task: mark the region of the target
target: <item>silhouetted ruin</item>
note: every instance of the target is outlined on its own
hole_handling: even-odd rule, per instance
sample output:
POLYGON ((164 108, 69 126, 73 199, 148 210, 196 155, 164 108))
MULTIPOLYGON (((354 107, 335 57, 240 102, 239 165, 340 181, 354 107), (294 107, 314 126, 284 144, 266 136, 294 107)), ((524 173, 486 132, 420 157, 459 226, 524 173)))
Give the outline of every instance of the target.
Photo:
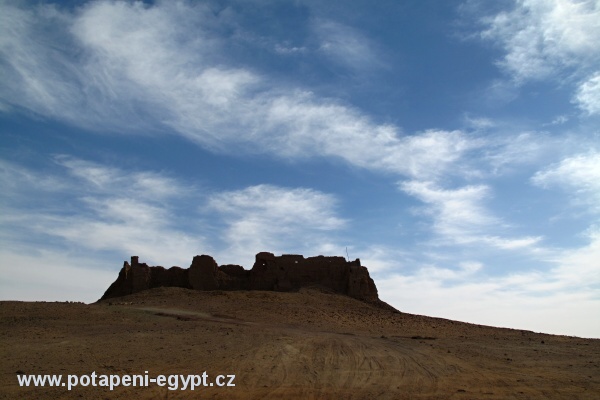
POLYGON ((210 290, 256 290, 288 292, 298 290, 303 287, 316 286, 358 299, 373 302, 379 301, 376 287, 366 267, 361 266, 360 260, 348 261, 342 257, 331 257, 319 256, 306 258, 301 255, 286 254, 279 256, 266 252, 257 253, 253 268, 249 271, 238 265, 223 265, 219 267, 213 258, 207 255, 195 256, 190 267, 185 269, 176 266, 166 269, 160 266, 150 266, 140 262, 137 256, 131 256, 131 264, 125 261, 117 279, 102 296, 101 300, 109 298, 118 297, 157 287, 179 287, 203 291, 210 290))

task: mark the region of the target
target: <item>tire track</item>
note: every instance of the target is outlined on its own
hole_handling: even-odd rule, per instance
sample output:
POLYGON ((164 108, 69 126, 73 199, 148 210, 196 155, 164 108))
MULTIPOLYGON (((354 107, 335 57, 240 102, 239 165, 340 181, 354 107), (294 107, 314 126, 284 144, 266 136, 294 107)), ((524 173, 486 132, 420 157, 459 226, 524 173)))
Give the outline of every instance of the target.
POLYGON ((456 372, 456 367, 435 356, 429 348, 419 349, 412 344, 378 338, 358 337, 332 333, 297 332, 284 336, 282 345, 273 344, 259 348, 254 355, 261 363, 269 373, 260 372, 251 380, 255 382, 268 382, 261 396, 265 398, 297 397, 301 398, 324 397, 339 393, 339 398, 360 397, 359 393, 366 393, 376 387, 387 387, 384 397, 394 398, 400 393, 435 394, 438 388, 440 377, 456 372), (270 360, 272 364, 266 369, 265 359, 270 360))

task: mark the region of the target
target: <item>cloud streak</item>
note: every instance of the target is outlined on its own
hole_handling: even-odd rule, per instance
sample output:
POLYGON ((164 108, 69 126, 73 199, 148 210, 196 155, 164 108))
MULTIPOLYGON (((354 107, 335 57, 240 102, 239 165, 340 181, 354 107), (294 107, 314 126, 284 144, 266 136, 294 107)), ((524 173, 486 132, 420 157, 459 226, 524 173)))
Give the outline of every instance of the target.
POLYGON ((589 115, 600 115, 600 72, 598 72, 580 84, 573 101, 584 111, 589 115))
POLYGON ((600 8, 596 0, 579 1, 569 0, 515 0, 511 9, 482 20, 487 27, 481 34, 482 38, 495 41, 507 52, 503 59, 499 61, 499 65, 511 74, 518 83, 530 80, 544 79, 566 70, 578 70, 584 72, 600 60, 600 50, 598 46, 600 39, 600 8))
POLYGON ((383 67, 384 63, 376 50, 377 45, 366 37, 365 35, 350 27, 331 20, 318 19, 313 22, 313 29, 319 41, 319 51, 329 58, 335 63, 351 70, 359 72, 367 71, 383 67))
POLYGON ((574 86, 572 101, 587 117, 599 114, 600 82, 598 67, 600 62, 600 3, 595 0, 514 0, 510 9, 481 19, 484 29, 478 34, 482 39, 495 43, 504 50, 505 55, 496 64, 512 78, 512 84, 497 82, 492 88, 496 95, 514 97, 514 85, 521 86, 529 82, 547 81, 560 85, 574 86))
POLYGON ((487 185, 466 186, 455 189, 444 189, 432 182, 422 181, 408 181, 400 183, 401 190, 418 198, 426 204, 424 213, 432 218, 434 231, 445 242, 465 245, 470 244, 483 244, 506 250, 532 248, 543 238, 539 237, 530 237, 508 238, 489 234, 498 228, 502 228, 503 222, 491 214, 484 206, 484 200, 490 196, 490 189, 487 185))
MULTIPOLYGON (((312 253, 332 244, 331 233, 345 227, 346 221, 338 217, 335 210, 337 201, 333 196, 310 189, 298 188, 290 189, 267 185, 256 185, 241 190, 212 194, 208 200, 208 209, 215 211, 221 215, 226 224, 223 234, 223 242, 228 244, 223 255, 225 262, 233 262, 233 260, 254 255, 258 248, 278 253, 312 253)), ((342 247, 333 245, 339 251, 342 247)))
POLYGON ((200 234, 185 233, 176 226, 181 222, 175 203, 178 198, 189 196, 190 192, 182 189, 180 184, 172 178, 149 172, 139 172, 127 173, 119 169, 65 156, 60 156, 54 161, 64 169, 54 174, 35 172, 14 164, 3 162, 3 178, 14 183, 4 194, 6 199, 3 236, 20 243, 30 243, 33 239, 43 250, 45 239, 64 250, 83 248, 98 253, 106 252, 124 255, 142 254, 151 262, 188 262, 189 255, 208 245, 200 234), (26 181, 19 181, 14 178, 19 175, 32 177, 26 181), (51 182, 59 185, 38 185, 38 182, 51 182), (31 204, 37 199, 43 199, 42 205, 31 204))
POLYGON ((174 132, 212 151, 230 153, 242 152, 265 153, 282 158, 333 157, 363 168, 386 171, 416 177, 438 175, 458 160, 465 152, 480 146, 459 131, 432 130, 404 136, 396 126, 378 123, 358 110, 335 99, 321 97, 309 90, 282 82, 274 83, 255 71, 223 62, 223 44, 214 30, 219 21, 201 5, 178 2, 166 2, 151 6, 135 3, 100 1, 91 3, 72 13, 50 6, 24 9, 4 4, 2 8, 12 18, 4 29, 1 50, 5 62, 1 67, 8 78, 3 83, 2 109, 26 109, 46 117, 54 118, 93 130, 108 129, 141 133, 174 132), (63 28, 40 44, 39 38, 48 26, 63 28), (58 43, 68 42, 72 47, 61 48, 58 43))
POLYGON ((337 200, 334 196, 311 189, 258 185, 226 192, 200 190, 164 174, 148 171, 128 171, 62 155, 54 159, 62 169, 55 173, 38 173, 12 163, 0 162, 2 181, 13 182, 13 186, 6 186, 1 238, 14 243, 11 247, 39 246, 40 251, 57 252, 84 249, 104 258, 106 252, 120 258, 140 254, 150 264, 178 263, 185 267, 193 255, 201 252, 213 255, 222 263, 234 263, 248 266, 257 251, 311 253, 329 246, 341 249, 334 241, 335 232, 344 227, 347 222, 336 214, 337 200), (33 207, 22 200, 29 198, 43 198, 47 208, 33 207), (17 180, 16 176, 29 176, 28 180, 17 180), (68 212, 57 204, 69 204, 68 212), (49 185, 37 185, 47 181, 49 185))
POLYGON ((556 186, 564 190, 570 194, 576 205, 584 206, 594 213, 600 213, 600 154, 596 152, 587 153, 570 156, 565 158, 558 163, 550 166, 536 173, 531 179, 535 185, 545 188, 556 186))

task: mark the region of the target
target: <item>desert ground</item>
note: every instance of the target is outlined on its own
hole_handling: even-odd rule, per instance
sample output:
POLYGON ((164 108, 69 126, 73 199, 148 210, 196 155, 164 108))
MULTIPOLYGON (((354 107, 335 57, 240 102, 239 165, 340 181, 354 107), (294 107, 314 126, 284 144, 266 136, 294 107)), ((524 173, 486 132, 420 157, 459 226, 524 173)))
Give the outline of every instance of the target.
POLYGON ((9 399, 326 399, 600 399, 600 340, 542 334, 519 330, 494 328, 398 312, 314 288, 292 293, 249 291, 228 292, 220 291, 203 292, 176 288, 159 288, 93 304, 37 302, 0 302, 0 399, 9 399), (78 386, 69 391, 63 387, 19 387, 18 374, 89 374, 93 371, 99 374, 143 374, 146 370, 150 376, 176 374, 235 375, 234 387, 200 387, 193 391, 169 390, 166 386, 102 388, 78 386))

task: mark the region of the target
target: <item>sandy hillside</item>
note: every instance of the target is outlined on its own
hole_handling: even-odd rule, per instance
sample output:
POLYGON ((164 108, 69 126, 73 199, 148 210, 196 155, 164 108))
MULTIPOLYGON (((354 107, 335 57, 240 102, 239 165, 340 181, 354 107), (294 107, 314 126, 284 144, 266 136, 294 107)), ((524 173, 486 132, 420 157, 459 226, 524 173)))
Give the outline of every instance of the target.
POLYGON ((175 288, 160 288, 96 304, 0 302, 0 399, 177 399, 181 398, 274 399, 522 399, 537 398, 600 399, 600 340, 538 334, 527 331, 493 328, 389 311, 347 297, 309 289, 294 293, 258 292, 201 292, 175 288), (235 387, 200 387, 193 391, 169 390, 165 387, 119 387, 112 391, 98 387, 77 387, 68 392, 64 387, 26 388, 18 386, 17 374, 89 374, 93 371, 99 374, 142 374, 148 370, 149 376, 179 374, 235 375, 235 387))

